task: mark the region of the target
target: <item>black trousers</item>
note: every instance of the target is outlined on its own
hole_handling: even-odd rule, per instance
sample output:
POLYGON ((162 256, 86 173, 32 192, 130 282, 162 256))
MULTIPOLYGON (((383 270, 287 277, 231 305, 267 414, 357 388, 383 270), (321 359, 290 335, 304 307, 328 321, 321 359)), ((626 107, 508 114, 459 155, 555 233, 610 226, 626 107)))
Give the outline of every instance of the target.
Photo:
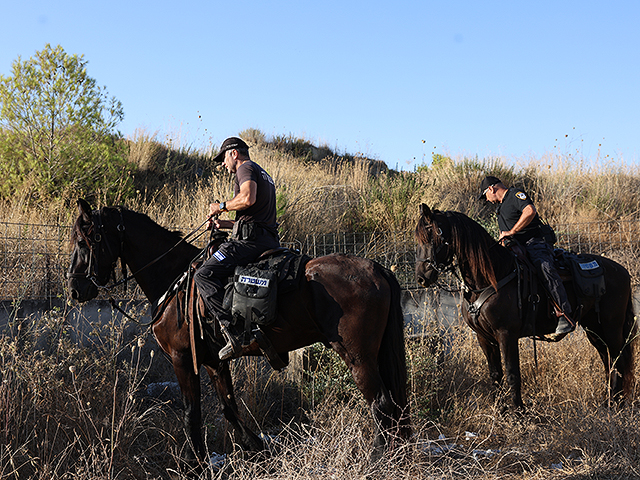
POLYGON ((564 313, 570 314, 572 310, 562 281, 555 267, 553 257, 553 247, 542 239, 535 237, 526 242, 525 247, 529 258, 540 274, 554 300, 562 309, 564 313))
POLYGON ((194 280, 210 315, 214 315, 223 324, 228 326, 231 320, 230 313, 223 310, 222 305, 224 298, 225 287, 229 279, 233 274, 236 266, 244 266, 256 260, 263 252, 281 246, 276 236, 265 234, 252 241, 244 240, 230 240, 222 244, 219 248, 195 273, 194 280))

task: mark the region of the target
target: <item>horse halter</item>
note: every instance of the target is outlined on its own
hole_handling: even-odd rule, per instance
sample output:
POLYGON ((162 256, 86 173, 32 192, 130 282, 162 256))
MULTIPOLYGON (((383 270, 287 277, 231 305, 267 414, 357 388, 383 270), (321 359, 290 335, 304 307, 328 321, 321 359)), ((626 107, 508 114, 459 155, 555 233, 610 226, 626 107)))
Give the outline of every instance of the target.
MULTIPOLYGON (((107 279, 114 274, 116 261, 122 257, 124 238, 124 224, 123 220, 122 209, 118 208, 120 215, 120 221, 116 228, 119 233, 120 241, 120 246, 119 253, 115 255, 110 242, 104 232, 104 226, 100 210, 92 212, 92 220, 87 233, 82 235, 89 249, 89 260, 87 268, 85 272, 67 272, 67 278, 88 278, 97 288, 105 288, 109 289, 115 286, 115 284, 109 287, 99 283, 98 278, 97 266, 99 263, 99 254, 101 250, 100 246, 103 240, 110 257, 112 258, 110 270, 107 279), (93 242, 88 241, 92 237, 93 242)), ((126 274, 124 262, 122 260, 123 278, 126 278, 126 274)))
POLYGON ((416 260, 425 264, 440 274, 449 272, 454 270, 453 260, 453 256, 451 255, 449 242, 443 237, 442 229, 439 227, 431 226, 435 236, 439 237, 441 241, 437 247, 431 249, 431 258, 419 257, 416 260), (438 260, 440 255, 446 248, 446 254, 443 261, 438 260))

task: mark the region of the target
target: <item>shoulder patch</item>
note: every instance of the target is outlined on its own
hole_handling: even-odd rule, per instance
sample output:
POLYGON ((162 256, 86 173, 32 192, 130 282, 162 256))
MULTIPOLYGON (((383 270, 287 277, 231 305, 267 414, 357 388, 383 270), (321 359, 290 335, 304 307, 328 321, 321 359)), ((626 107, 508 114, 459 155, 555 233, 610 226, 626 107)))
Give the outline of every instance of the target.
POLYGON ((527 198, 525 193, 521 191, 518 191, 515 195, 518 199, 522 200, 526 200, 526 198, 527 198))

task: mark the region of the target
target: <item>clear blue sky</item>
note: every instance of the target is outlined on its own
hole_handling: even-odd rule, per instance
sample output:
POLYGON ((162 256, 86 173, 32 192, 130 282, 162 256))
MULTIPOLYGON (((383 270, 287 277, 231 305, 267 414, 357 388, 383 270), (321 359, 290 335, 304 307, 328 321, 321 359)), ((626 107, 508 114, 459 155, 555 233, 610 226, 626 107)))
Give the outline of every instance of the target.
POLYGON ((296 135, 350 154, 361 153, 384 161, 392 168, 410 169, 431 159, 431 153, 514 159, 537 157, 556 151, 566 153, 577 152, 590 159, 607 155, 628 164, 637 164, 640 153, 640 6, 639 0, 467 1, 260 1, 43 1, 23 0, 3 3, 0 33, 0 74, 10 75, 12 62, 21 56, 24 61, 47 44, 61 45, 68 54, 84 54, 90 76, 124 104, 125 118, 119 129, 127 136, 139 128, 178 137, 181 143, 203 149, 247 128, 258 128, 268 135, 296 135))

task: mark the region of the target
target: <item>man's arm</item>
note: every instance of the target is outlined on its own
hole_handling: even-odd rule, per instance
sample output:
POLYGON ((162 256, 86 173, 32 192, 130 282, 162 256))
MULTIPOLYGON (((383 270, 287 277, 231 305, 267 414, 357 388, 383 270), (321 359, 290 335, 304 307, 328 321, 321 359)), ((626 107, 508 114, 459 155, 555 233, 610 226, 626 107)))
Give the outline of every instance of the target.
MULTIPOLYGON (((241 184, 238 194, 228 201, 225 202, 226 211, 231 211, 244 210, 255 203, 257 196, 257 185, 255 181, 251 180, 247 180, 241 184)), ((211 203, 209 218, 211 218, 222 213, 219 203, 211 203)), ((216 228, 232 228, 233 224, 233 221, 228 220, 216 221, 216 228)))
MULTIPOLYGON (((234 211, 243 210, 249 207, 255 203, 257 196, 257 185, 255 181, 251 180, 247 180, 241 184, 238 194, 231 199, 225 202, 226 211, 234 211)), ((222 213, 219 203, 212 203, 210 206, 210 215, 216 215, 222 213)))
POLYGON ((536 210, 534 204, 528 204, 523 210, 521 215, 519 219, 510 231, 504 231, 500 232, 499 241, 506 237, 511 236, 515 234, 523 229, 528 225, 529 225, 534 218, 536 214, 536 210))

